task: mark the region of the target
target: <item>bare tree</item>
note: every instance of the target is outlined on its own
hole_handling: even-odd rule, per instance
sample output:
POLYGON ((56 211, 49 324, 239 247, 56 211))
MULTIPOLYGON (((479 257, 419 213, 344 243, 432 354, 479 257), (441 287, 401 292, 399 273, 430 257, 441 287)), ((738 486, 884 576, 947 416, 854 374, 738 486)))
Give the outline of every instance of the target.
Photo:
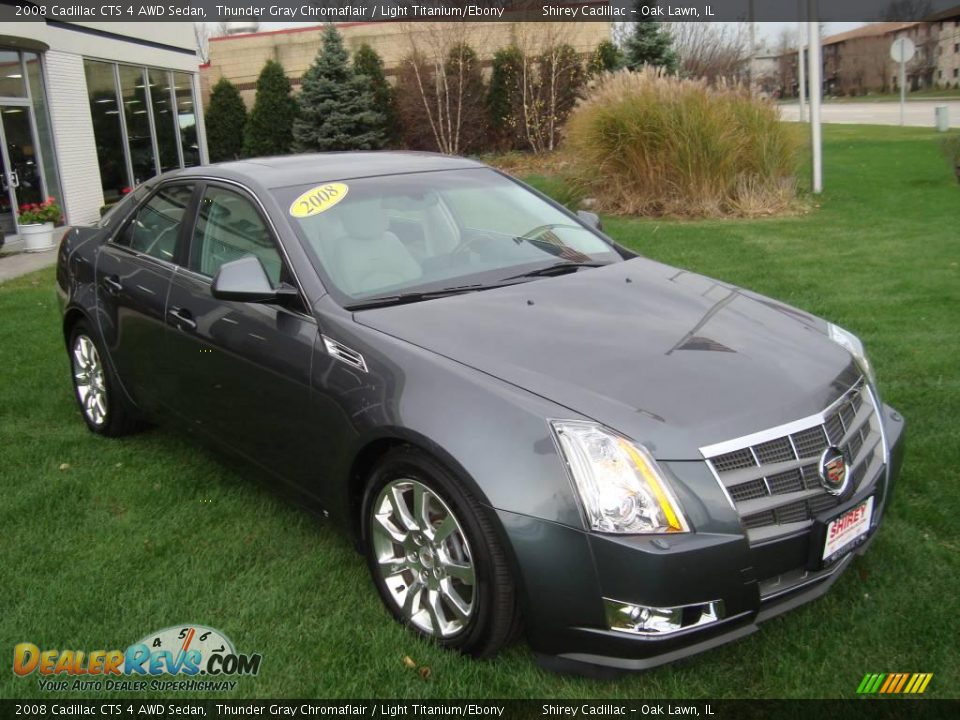
POLYGON ((882 19, 886 21, 899 21, 920 20, 932 14, 933 10, 930 0, 892 0, 887 6, 884 12, 882 19))
POLYGON ((398 79, 398 100, 408 137, 416 134, 415 144, 424 145, 424 134, 432 139, 432 146, 444 154, 459 154, 468 150, 484 135, 486 123, 485 96, 479 59, 470 43, 482 43, 486 28, 480 23, 404 23, 403 34, 409 43, 409 52, 402 65, 398 79), (412 97, 405 91, 409 87, 412 97))
POLYGON ((196 50, 201 63, 205 63, 209 62, 209 46, 210 28, 208 24, 203 22, 194 22, 194 31, 196 50))
POLYGON ((522 26, 518 31, 517 42, 521 55, 520 66, 513 95, 513 123, 524 142, 535 154, 555 150, 559 141, 560 129, 573 107, 586 78, 582 59, 569 43, 572 25, 561 23, 544 23, 522 26))
POLYGON ((670 30, 674 38, 674 46, 680 58, 680 72, 683 77, 704 78, 712 85, 720 81, 735 82, 745 78, 750 58, 749 43, 749 31, 747 23, 734 22, 716 23, 680 22, 670 24, 670 30))
POLYGON ((778 72, 777 82, 782 96, 792 96, 799 85, 798 70, 798 48, 799 44, 796 31, 785 28, 780 33, 777 40, 778 72))
POLYGON ((194 32, 195 40, 198 56, 203 64, 209 62, 209 38, 224 36, 227 34, 228 23, 224 22, 212 23, 196 22, 194 25, 194 32))

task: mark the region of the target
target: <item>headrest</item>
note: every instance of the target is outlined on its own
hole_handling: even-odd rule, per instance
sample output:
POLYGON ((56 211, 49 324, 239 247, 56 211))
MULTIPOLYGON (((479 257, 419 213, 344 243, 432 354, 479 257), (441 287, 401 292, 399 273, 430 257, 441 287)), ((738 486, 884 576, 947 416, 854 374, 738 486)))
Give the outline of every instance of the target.
POLYGON ((362 240, 367 239, 380 239, 389 227, 389 220, 383 211, 379 198, 374 200, 348 201, 339 208, 338 215, 349 237, 362 240))

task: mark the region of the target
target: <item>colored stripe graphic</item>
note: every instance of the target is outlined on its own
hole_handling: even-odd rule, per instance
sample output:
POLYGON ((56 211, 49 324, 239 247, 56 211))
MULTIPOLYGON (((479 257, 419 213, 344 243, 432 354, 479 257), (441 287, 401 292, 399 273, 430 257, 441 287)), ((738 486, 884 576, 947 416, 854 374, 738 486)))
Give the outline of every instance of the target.
POLYGON ((857 694, 920 694, 924 693, 934 673, 866 673, 857 688, 857 694))

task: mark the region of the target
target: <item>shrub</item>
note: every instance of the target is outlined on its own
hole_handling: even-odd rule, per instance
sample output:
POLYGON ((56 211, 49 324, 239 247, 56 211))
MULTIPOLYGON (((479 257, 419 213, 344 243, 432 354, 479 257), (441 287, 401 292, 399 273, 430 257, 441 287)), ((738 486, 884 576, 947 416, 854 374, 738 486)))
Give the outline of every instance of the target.
POLYGON ((749 97, 743 89, 725 86, 709 87, 704 81, 682 80, 649 68, 639 73, 620 72, 605 76, 572 113, 566 128, 568 151, 576 180, 601 209, 628 214, 702 216, 770 214, 788 209, 795 197, 794 173, 797 154, 795 135, 780 121, 778 109, 768 101, 749 97))
POLYGON ((356 75, 366 77, 373 95, 373 108, 383 116, 383 130, 388 145, 396 146, 399 142, 399 123, 393 90, 386 78, 383 61, 379 54, 367 43, 363 43, 353 56, 353 70, 356 75))
POLYGON ((612 72, 619 69, 623 66, 624 60, 623 54, 619 47, 609 39, 600 42, 591 55, 587 63, 587 74, 592 77, 607 72, 612 72))
POLYGON ((493 57, 487 102, 490 127, 490 146, 499 150, 516 149, 524 145, 518 136, 514 114, 515 97, 523 68, 524 59, 522 51, 514 45, 496 51, 493 57))
POLYGON ((290 152, 293 138, 292 129, 297 112, 297 102, 291 95, 291 85, 281 64, 273 60, 267 60, 258 78, 254 105, 247 122, 244 134, 243 147, 244 154, 249 157, 285 154, 290 152))
POLYGON ((237 159, 242 155, 244 128, 247 118, 247 111, 237 87, 225 78, 221 77, 211 90, 210 101, 205 113, 205 124, 210 161, 215 162, 237 159))

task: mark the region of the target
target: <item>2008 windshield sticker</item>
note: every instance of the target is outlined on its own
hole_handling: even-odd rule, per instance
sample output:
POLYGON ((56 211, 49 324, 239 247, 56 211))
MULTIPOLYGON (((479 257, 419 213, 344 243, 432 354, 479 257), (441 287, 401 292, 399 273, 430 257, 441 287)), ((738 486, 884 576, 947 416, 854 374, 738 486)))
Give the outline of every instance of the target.
POLYGON ((305 218, 327 211, 345 198, 349 190, 348 186, 343 183, 328 183, 310 189, 298 196, 291 204, 289 213, 292 217, 305 218))

